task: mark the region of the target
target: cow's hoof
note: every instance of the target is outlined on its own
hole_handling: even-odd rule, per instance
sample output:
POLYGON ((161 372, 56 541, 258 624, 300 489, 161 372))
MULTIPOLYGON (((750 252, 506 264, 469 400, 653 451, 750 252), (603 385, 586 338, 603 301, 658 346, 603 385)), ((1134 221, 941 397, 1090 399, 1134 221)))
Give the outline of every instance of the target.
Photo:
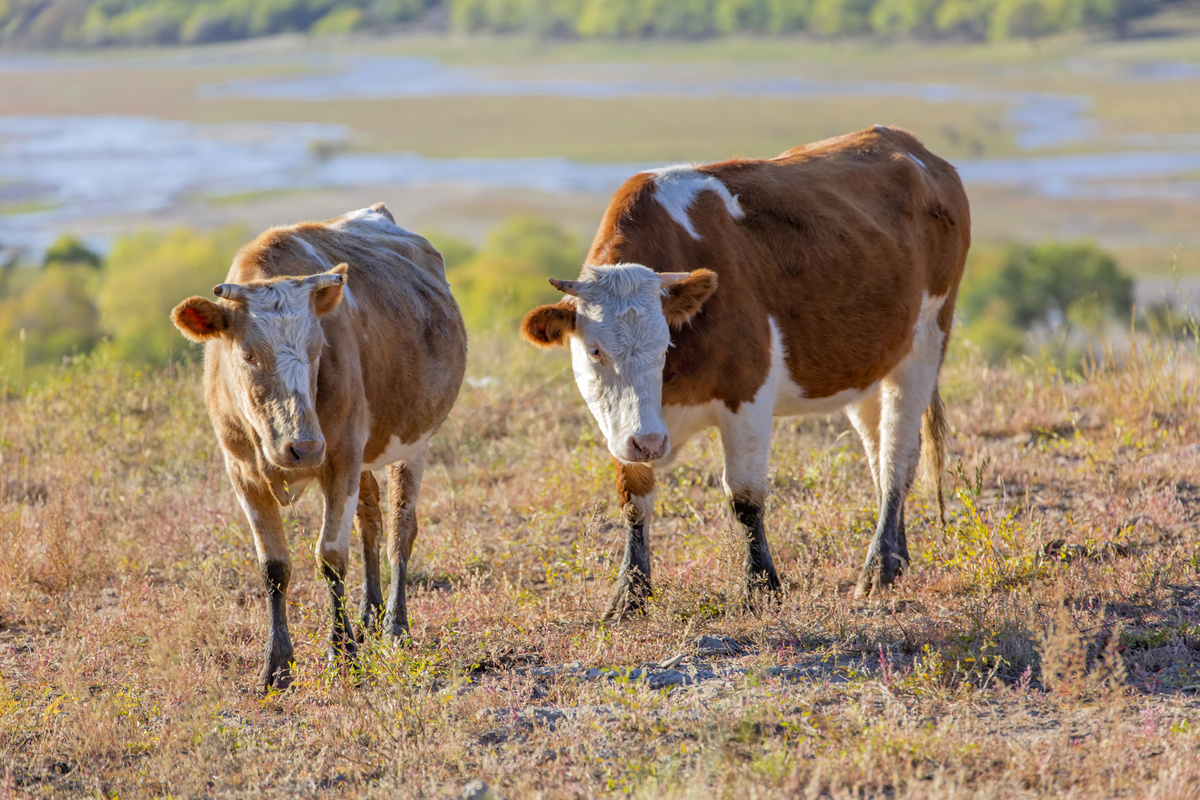
POLYGON ((855 599, 862 600, 872 596, 879 597, 893 586, 902 573, 900 569, 885 569, 877 566, 872 568, 863 568, 860 573, 855 592, 855 599))
POLYGON ((647 601, 652 592, 649 582, 644 580, 631 581, 627 580, 620 580, 602 620, 607 621, 619 621, 628 615, 634 613, 645 614, 647 610, 647 601))
POLYGON ((412 640, 410 629, 406 617, 402 619, 392 616, 385 616, 382 627, 384 635, 393 642, 397 644, 409 644, 412 640))
POLYGON ((345 637, 331 641, 327 654, 327 661, 332 666, 337 666, 344 663, 352 663, 357 659, 358 649, 358 643, 353 636, 348 633, 345 637))
POLYGON ((384 615, 384 610, 382 604, 370 604, 364 603, 361 608, 360 612, 361 634, 359 637, 359 642, 369 633, 375 633, 379 631, 384 615))
POLYGON ((289 652, 280 652, 278 653, 269 653, 260 676, 260 686, 264 694, 269 694, 273 691, 282 691, 291 686, 293 681, 291 666, 293 655, 289 652))

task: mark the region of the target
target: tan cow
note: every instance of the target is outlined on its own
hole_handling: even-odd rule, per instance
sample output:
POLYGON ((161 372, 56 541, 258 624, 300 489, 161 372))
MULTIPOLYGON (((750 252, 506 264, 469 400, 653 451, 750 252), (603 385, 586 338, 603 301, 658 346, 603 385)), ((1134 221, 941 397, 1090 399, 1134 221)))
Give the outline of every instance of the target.
POLYGON ((324 516, 317 551, 332 602, 331 657, 354 656, 356 645, 345 605, 344 582, 352 523, 356 519, 364 551, 363 627, 374 628, 382 614, 384 630, 400 637, 408 631, 405 597, 406 568, 417 532, 416 506, 429 441, 455 402, 465 369, 466 336, 459 310, 446 282, 442 257, 424 238, 399 228, 383 203, 330 220, 269 229, 237 253, 226 282, 214 288, 217 302, 194 296, 176 306, 171 319, 187 338, 206 344, 204 381, 207 407, 223 452, 227 471, 252 528, 261 570, 269 595, 270 631, 262 680, 263 689, 287 687, 293 654, 284 605, 292 567, 280 507, 293 501, 312 478, 317 480, 324 497, 324 516), (389 501, 387 553, 393 569, 385 614, 380 585, 378 543, 382 524, 375 470, 387 466, 389 501))
POLYGON ((923 414, 930 463, 940 477, 946 423, 936 387, 970 239, 969 203, 955 169, 903 130, 878 127, 790 150, 771 160, 737 158, 712 165, 672 167, 634 175, 619 189, 603 218, 578 281, 550 281, 568 296, 558 304, 533 309, 522 322, 523 335, 538 346, 569 345, 578 384, 616 459, 617 487, 628 529, 625 556, 609 616, 642 607, 651 590, 647 526, 652 506, 656 467, 667 465, 687 438, 706 427, 719 427, 725 450, 724 487, 747 541, 745 583, 747 595, 780 588, 762 524, 773 416, 825 413, 844 407, 863 440, 880 505, 878 524, 857 583, 860 596, 892 583, 908 564, 903 506, 918 464, 923 414))

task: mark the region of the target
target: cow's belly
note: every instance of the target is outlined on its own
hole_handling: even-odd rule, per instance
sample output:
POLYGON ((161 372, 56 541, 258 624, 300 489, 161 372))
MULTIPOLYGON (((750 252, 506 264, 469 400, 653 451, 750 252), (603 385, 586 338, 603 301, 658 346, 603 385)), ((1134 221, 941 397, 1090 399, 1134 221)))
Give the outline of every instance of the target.
POLYGON ((801 387, 785 376, 777 392, 773 412, 773 416, 794 416, 832 413, 856 402, 876 391, 878 384, 873 384, 864 390, 849 389, 821 398, 808 398, 801 387))
POLYGON ((399 436, 395 435, 391 436, 382 453, 367 463, 364 456, 363 471, 382 469, 388 465, 402 461, 406 461, 424 453, 428 446, 432 434, 425 434, 414 442, 408 443, 402 442, 399 436))

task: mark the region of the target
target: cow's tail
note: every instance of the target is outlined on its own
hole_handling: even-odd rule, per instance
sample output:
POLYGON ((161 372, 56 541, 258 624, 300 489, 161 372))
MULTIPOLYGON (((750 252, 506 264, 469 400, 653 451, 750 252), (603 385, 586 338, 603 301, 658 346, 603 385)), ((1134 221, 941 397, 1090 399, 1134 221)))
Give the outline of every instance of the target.
POLYGON ((940 523, 945 524, 945 509, 942 478, 945 470, 946 450, 949 428, 945 414, 945 408, 936 384, 930 402, 922 416, 921 452, 920 456, 921 476, 924 483, 936 491, 940 523))

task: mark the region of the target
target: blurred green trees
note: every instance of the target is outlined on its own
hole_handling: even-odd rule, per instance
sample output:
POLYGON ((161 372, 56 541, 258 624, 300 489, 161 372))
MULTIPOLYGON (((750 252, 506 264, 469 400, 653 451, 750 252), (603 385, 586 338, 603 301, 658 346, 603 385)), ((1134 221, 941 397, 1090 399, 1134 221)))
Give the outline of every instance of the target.
POLYGON ((245 238, 241 229, 234 227, 208 234, 181 227, 165 234, 149 231, 118 239, 105 264, 96 301, 103 329, 110 339, 113 355, 122 360, 158 364, 191 347, 180 335, 170 320, 170 312, 178 302, 193 294, 209 295, 211 287, 225 279, 234 254, 245 238))
POLYGON ((989 360, 998 361, 1022 351, 1029 330, 1045 333, 1075 329, 1085 336, 1094 336, 1108 319, 1127 319, 1133 300, 1133 280, 1122 273, 1112 257, 1090 242, 1049 242, 1034 245, 1018 244, 999 249, 975 248, 959 291, 958 312, 965 325, 965 335, 977 344, 989 360))
POLYGON ((144 232, 118 240, 105 260, 72 237, 59 238, 45 253, 41 267, 15 267, 9 271, 0 296, 0 378, 12 387, 25 377, 32 379, 66 358, 87 353, 106 337, 114 357, 141 364, 159 364, 192 348, 174 328, 168 317, 173 306, 189 294, 204 293, 226 275, 233 255, 245 236, 238 228, 209 233, 180 229, 166 233, 144 232))
MULTIPOLYGON (((204 295, 225 276, 234 254, 247 237, 238 227, 204 233, 182 228, 166 232, 144 231, 118 239, 104 259, 77 240, 65 236, 48 249, 40 264, 6 268, 0 288, 0 384, 16 387, 24 377, 34 380, 51 366, 88 352, 106 339, 109 356, 132 363, 153 365, 200 352, 177 333, 168 316, 175 304, 194 293, 204 295)), ((964 326, 963 337, 975 343, 990 361, 999 361, 1041 347, 1059 361, 1077 360, 1080 350, 1116 321, 1127 324, 1132 301, 1132 283, 1111 256, 1090 243, 1052 241, 1035 245, 975 246, 959 294, 957 309, 964 326)), ((430 233, 428 238, 443 254, 451 287, 473 337, 514 336, 521 317, 537 304, 555 302, 562 296, 547 283, 546 277, 574 278, 587 254, 585 240, 547 220, 518 215, 493 228, 480 247, 446 234, 430 233)), ((1149 322, 1174 331, 1182 324, 1161 314, 1149 322)))
MULTIPOLYGON (((76 239, 63 236, 48 249, 40 266, 17 266, 4 270, 0 291, 0 385, 17 386, 23 378, 35 379, 66 358, 86 354, 105 339, 110 357, 140 365, 156 365, 200 350, 182 338, 169 319, 171 308, 191 294, 208 295, 212 286, 224 280, 235 252, 246 239, 246 231, 233 227, 211 232, 180 228, 166 232, 143 231, 117 239, 104 259, 76 239)), ((522 315, 537 304, 556 301, 561 295, 546 283, 549 276, 572 278, 578 274, 586 248, 578 237, 549 222, 534 217, 514 217, 491 230, 482 247, 446 235, 429 235, 446 260, 448 278, 471 332, 486 335, 512 335, 522 315)))
POLYGON ((871 33, 884 36, 949 37, 973 39, 1032 38, 1082 26, 1107 28, 1116 36, 1128 35, 1131 23, 1181 0, 253 0, 0 0, 0 42, 17 40, 40 46, 203 43, 291 32, 340 33, 448 16, 452 27, 462 32, 527 33, 545 37, 620 38, 660 37, 695 38, 729 34, 783 34, 806 29, 827 37, 871 33))
POLYGON ((574 278, 580 271, 586 248, 577 238, 550 222, 534 217, 517 216, 503 223, 490 233, 481 249, 475 250, 459 240, 433 234, 430 240, 443 252, 447 265, 447 276, 470 331, 487 334, 514 332, 522 316, 536 305, 556 302, 562 296, 546 282, 549 277, 574 278))

